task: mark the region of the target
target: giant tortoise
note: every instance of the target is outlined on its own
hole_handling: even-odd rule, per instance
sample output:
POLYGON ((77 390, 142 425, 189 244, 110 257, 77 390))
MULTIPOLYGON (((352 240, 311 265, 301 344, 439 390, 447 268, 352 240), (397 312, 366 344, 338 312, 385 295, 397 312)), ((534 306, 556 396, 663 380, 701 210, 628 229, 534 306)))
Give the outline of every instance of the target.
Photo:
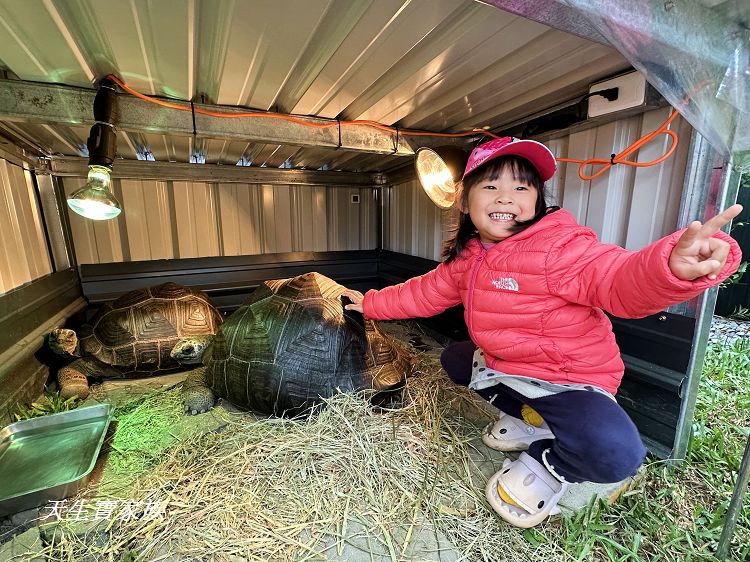
POLYGON ((65 358, 76 358, 73 362, 57 371, 61 395, 66 398, 75 395, 85 399, 89 392, 87 377, 134 378, 183 369, 169 354, 176 343, 186 337, 196 338, 198 346, 201 338, 215 334, 224 318, 202 292, 169 282, 153 287, 133 290, 102 306, 90 322, 82 327, 79 334, 69 329, 55 329, 48 335, 48 342, 52 351, 65 358))
MULTIPOLYGON (((202 365, 189 375, 185 384, 185 410, 193 414, 209 410, 218 396, 244 409, 277 416, 296 416, 339 392, 353 392, 363 390, 386 391, 399 387, 412 368, 413 357, 402 349, 371 320, 363 319, 362 315, 344 310, 342 299, 343 286, 315 271, 292 278, 266 281, 226 320, 203 354, 202 365)), ((189 338, 174 347, 173 356, 183 363, 196 362, 195 349, 189 338)))

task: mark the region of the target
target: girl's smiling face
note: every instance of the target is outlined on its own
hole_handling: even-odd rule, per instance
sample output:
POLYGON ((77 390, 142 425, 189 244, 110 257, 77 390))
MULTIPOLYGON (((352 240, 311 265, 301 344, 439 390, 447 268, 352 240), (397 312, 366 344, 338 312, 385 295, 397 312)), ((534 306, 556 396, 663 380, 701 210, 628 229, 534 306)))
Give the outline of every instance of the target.
POLYGON ((465 209, 478 232, 480 240, 485 243, 495 243, 505 239, 517 232, 516 223, 533 219, 537 211, 536 207, 538 192, 536 188, 523 181, 516 179, 510 168, 506 166, 496 179, 483 179, 471 187, 468 194, 468 209, 465 209))

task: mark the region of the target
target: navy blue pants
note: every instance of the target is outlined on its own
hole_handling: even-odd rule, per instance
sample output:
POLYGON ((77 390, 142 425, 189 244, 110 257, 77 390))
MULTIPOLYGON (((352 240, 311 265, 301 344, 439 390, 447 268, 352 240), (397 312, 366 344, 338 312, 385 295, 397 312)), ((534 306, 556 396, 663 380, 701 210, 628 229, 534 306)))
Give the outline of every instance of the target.
MULTIPOLYGON (((528 453, 541 463, 543 450, 550 449, 546 456, 547 462, 570 483, 588 481, 602 483, 617 482, 635 474, 645 457, 646 451, 635 426, 625 411, 614 401, 599 392, 579 391, 568 391, 540 398, 528 398, 501 383, 478 391, 481 396, 495 406, 507 414, 522 420, 521 410, 522 404, 528 404, 541 415, 554 434, 556 438, 537 441, 530 446, 528 453)), ((452 344, 445 349, 441 356, 441 363, 451 379, 459 385, 468 386, 471 378, 473 355, 476 346, 472 341, 452 344)))

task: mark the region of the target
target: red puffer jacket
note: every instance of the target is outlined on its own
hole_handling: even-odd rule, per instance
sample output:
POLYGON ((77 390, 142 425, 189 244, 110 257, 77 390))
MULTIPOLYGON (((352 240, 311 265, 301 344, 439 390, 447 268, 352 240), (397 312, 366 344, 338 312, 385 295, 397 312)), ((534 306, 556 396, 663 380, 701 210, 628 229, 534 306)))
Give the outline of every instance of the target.
POLYGON ((477 239, 471 240, 464 252, 450 263, 442 263, 435 270, 397 285, 366 293, 363 305, 364 313, 369 318, 385 320, 432 316, 462 302, 465 307, 465 319, 472 339, 484 352, 489 367, 504 373, 529 376, 556 383, 592 384, 615 394, 625 369, 609 321, 602 309, 618 317, 637 318, 656 313, 670 305, 688 300, 731 275, 740 265, 741 253, 736 242, 721 231, 715 235, 731 242, 731 251, 721 275, 713 282, 704 277, 694 281, 683 281, 672 275, 667 260, 682 231, 672 234, 639 251, 628 251, 618 246, 600 243, 592 230, 579 225, 568 211, 560 210, 548 215, 527 229, 485 250, 477 239))

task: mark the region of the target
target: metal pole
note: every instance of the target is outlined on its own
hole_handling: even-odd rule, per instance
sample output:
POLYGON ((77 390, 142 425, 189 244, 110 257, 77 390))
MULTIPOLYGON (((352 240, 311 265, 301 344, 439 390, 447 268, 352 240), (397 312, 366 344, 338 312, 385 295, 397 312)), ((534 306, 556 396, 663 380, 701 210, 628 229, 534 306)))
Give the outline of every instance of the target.
POLYGON ((727 556, 735 526, 740 513, 743 500, 750 478, 750 438, 749 436, 745 449, 738 474, 737 481, 727 512, 724 525, 717 549, 716 556, 717 560, 724 560, 727 556))
MULTIPOLYGON (((741 175, 740 171, 734 167, 732 161, 727 161, 709 145, 706 139, 696 132, 691 142, 691 154, 684 185, 682 206, 679 219, 680 224, 686 225, 695 220, 704 221, 727 207, 736 201, 741 175)), ((682 400, 673 448, 669 461, 671 467, 685 459, 691 434, 695 407, 712 318, 719 287, 712 287, 694 300, 668 308, 670 312, 695 317, 696 321, 686 378, 681 389, 682 400)), ((728 232, 729 225, 723 229, 728 232)))

